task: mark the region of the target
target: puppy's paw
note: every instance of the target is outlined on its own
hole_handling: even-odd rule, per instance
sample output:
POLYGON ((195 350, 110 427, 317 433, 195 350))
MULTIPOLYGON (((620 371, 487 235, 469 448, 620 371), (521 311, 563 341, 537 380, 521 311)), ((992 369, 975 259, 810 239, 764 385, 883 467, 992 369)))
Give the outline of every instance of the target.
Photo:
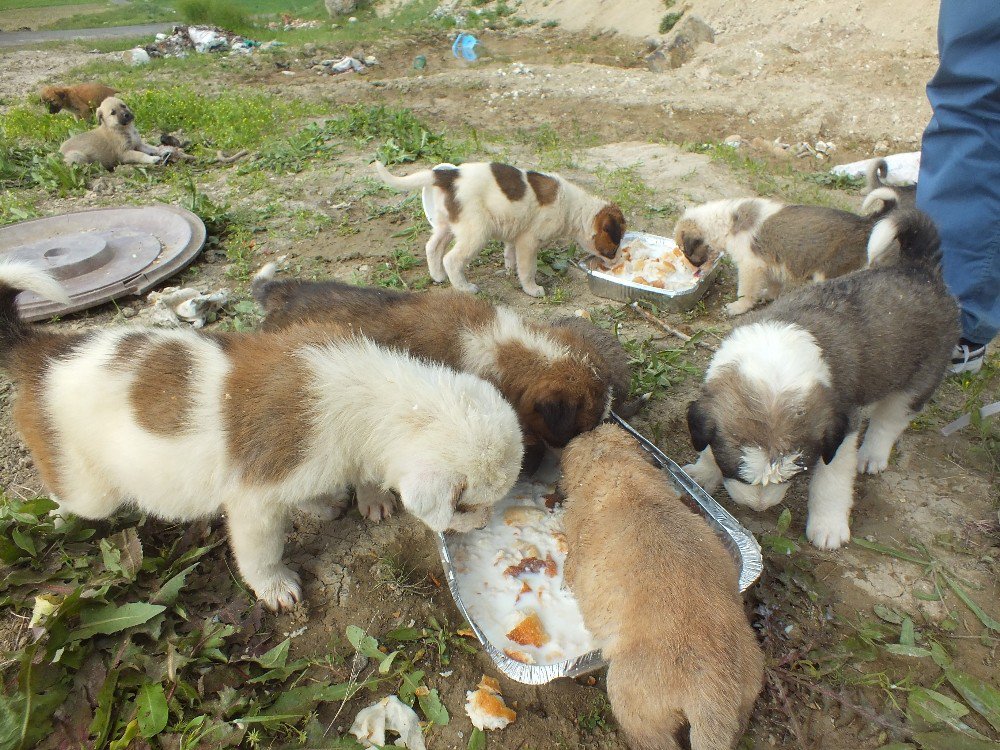
POLYGON ((851 537, 849 525, 849 518, 845 515, 819 515, 811 513, 807 521, 806 530, 806 535, 810 542, 819 549, 828 550, 836 549, 849 542, 851 537))
POLYGON ((478 293, 480 291, 479 287, 475 284, 468 282, 463 282, 459 283, 453 283, 453 287, 459 291, 474 294, 478 293))
POLYGON ((448 281, 448 277, 446 273, 442 267, 440 268, 429 268, 429 274, 434 282, 439 284, 444 283, 448 281))
POLYGON ((708 493, 713 493, 720 487, 722 480, 721 473, 715 466, 707 466, 705 460, 700 460, 693 464, 688 464, 682 467, 684 472, 708 493))
POLYGON ((545 289, 535 283, 534 285, 522 285, 523 291, 527 294, 533 297, 537 298, 541 298, 545 296, 545 289))
POLYGON ((299 575, 283 564, 279 564, 268 573, 262 575, 260 581, 250 585, 260 600, 270 609, 274 611, 291 610, 302 597, 299 575))
POLYGON ((753 308, 754 304, 752 300, 747 300, 741 299, 735 302, 727 304, 725 308, 727 315, 732 316, 737 316, 745 313, 749 311, 753 308))
POLYGON ((857 469, 858 473, 878 474, 885 470, 888 466, 890 455, 868 449, 868 447, 863 445, 858 454, 857 469))
POLYGON ((359 490, 357 494, 358 508, 362 516, 374 523, 378 523, 392 516, 395 509, 395 498, 390 492, 367 490, 359 490))

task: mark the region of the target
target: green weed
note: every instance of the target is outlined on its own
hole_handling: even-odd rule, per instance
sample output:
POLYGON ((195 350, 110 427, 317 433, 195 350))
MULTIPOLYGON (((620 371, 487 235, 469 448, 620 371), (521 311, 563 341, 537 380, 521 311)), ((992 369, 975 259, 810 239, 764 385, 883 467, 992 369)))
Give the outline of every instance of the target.
POLYGON ((192 24, 212 25, 233 31, 246 29, 249 25, 249 19, 242 6, 230 0, 179 0, 177 8, 186 23, 192 24))
POLYGON ((647 214, 651 207, 651 202, 655 197, 655 193, 641 178, 636 167, 623 167, 610 171, 601 169, 596 173, 601 183, 602 193, 612 199, 622 210, 626 216, 633 216, 640 213, 647 214))
POLYGON ((352 138, 361 145, 382 141, 375 154, 376 158, 388 165, 425 159, 430 161, 459 163, 463 160, 466 150, 464 144, 454 143, 441 134, 433 132, 407 109, 398 109, 382 106, 354 105, 343 116, 326 122, 322 127, 323 133, 352 138))
POLYGON ((606 696, 602 692, 593 699, 588 710, 578 715, 577 720, 577 724, 582 732, 590 734, 595 733, 598 729, 602 730, 606 730, 610 729, 611 723, 610 719, 611 711, 611 706, 606 696))
POLYGON ((631 395, 636 396, 651 393, 653 398, 657 398, 673 385, 677 384, 698 373, 700 369, 686 359, 686 347, 659 349, 651 339, 636 340, 622 339, 622 344, 629 356, 632 372, 631 395))
POLYGON ((659 33, 664 34, 672 30, 682 17, 684 12, 667 12, 662 18, 659 25, 659 33))

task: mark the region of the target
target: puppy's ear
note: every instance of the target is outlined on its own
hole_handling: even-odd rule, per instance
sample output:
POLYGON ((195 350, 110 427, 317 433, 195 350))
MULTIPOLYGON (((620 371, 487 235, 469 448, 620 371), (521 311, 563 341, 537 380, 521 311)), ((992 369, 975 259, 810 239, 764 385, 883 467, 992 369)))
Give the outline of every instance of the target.
POLYGON ((98 109, 96 115, 97 113, 97 121, 99 125, 103 125, 104 121, 104 115, 102 110, 98 109))
POLYGON ((424 469, 408 473, 401 481, 398 489, 401 502, 406 510, 421 520, 434 531, 443 532, 450 527, 453 515, 467 484, 467 479, 455 473, 424 469))
POLYGON ((600 256, 611 259, 615 257, 624 234, 626 224, 624 215, 619 207, 613 204, 608 204, 599 211, 595 220, 595 246, 600 256))
POLYGON ((564 447, 577 433, 576 424, 578 409, 577 403, 563 399, 547 401, 541 401, 536 404, 535 409, 545 425, 551 442, 556 447, 564 447))
POLYGON ((700 452, 706 449, 715 437, 717 430, 717 426, 700 401, 700 400, 690 402, 687 413, 687 418, 689 430, 693 447, 700 452))
POLYGON ((850 421, 847 415, 842 412, 837 412, 833 417, 831 422, 824 433, 821 445, 821 456, 824 463, 828 465, 832 462, 849 429, 850 421))

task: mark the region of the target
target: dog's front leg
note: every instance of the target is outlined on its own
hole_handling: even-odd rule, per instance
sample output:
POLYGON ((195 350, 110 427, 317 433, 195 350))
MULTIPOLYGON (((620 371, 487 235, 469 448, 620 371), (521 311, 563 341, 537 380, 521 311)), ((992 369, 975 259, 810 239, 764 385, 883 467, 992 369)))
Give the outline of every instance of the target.
POLYGON ((272 610, 291 609, 301 597, 300 578, 282 560, 285 532, 285 511, 266 498, 254 498, 245 493, 234 502, 225 503, 231 544, 239 570, 244 580, 261 600, 272 610))
POLYGON ((162 162, 163 156, 156 156, 140 151, 134 150, 123 152, 120 157, 119 161, 124 164, 143 164, 147 165, 158 164, 162 162))
POLYGON ((516 271, 517 266, 516 255, 516 248, 514 242, 504 242, 504 264, 505 272, 509 275, 516 271))
POLYGON ((524 292, 533 297, 545 297, 545 290, 536 282, 537 260, 539 244, 535 237, 526 233, 519 236, 515 241, 515 248, 517 271, 520 283, 524 292))
POLYGON ((850 541, 849 515, 853 502, 854 483, 857 469, 857 448, 858 432, 848 433, 839 447, 832 461, 828 465, 821 459, 817 462, 809 488, 808 511, 806 534, 811 543, 821 549, 835 549, 850 541))
POLYGON ((391 516, 395 508, 395 496, 390 492, 375 484, 359 484, 355 490, 360 514, 376 524, 391 516))
POLYGON ((737 274, 737 300, 726 305, 726 313, 731 316, 739 315, 750 311, 763 296, 766 286, 766 271, 764 266, 747 257, 738 265, 737 274))
POLYGON ((912 395, 905 393, 895 393, 876 403, 858 456, 857 472, 879 473, 887 468, 892 448, 912 419, 914 412, 911 407, 912 395))
POLYGON ((707 447, 700 454, 696 463, 685 465, 682 469, 709 494, 714 493, 719 487, 723 480, 723 475, 715 460, 711 447, 707 447))

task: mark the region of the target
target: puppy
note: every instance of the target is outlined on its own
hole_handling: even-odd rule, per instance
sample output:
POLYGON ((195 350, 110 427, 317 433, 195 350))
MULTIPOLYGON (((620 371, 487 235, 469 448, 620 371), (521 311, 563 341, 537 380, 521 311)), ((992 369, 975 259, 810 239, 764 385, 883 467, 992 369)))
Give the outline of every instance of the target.
POLYGON ((120 164, 128 163, 141 164, 159 164, 169 160, 173 150, 168 147, 151 146, 143 142, 134 124, 134 115, 123 101, 113 96, 105 99, 97 109, 98 128, 72 136, 59 147, 67 164, 101 163, 109 172, 120 164))
MULTIPOLYGON (((867 213, 875 207, 881 201, 889 208, 897 207, 907 209, 916 209, 916 185, 889 185, 884 181, 888 174, 888 165, 885 159, 876 159, 871 161, 866 173, 866 197, 862 205, 862 213, 867 213)), ((883 213, 887 208, 883 207, 879 211, 883 213)))
MULTIPOLYGON (((263 328, 271 331, 305 323, 336 332, 343 325, 384 345, 404 349, 419 357, 477 375, 496 385, 517 411, 526 441, 525 471, 532 473, 543 456, 546 444, 559 448, 580 432, 589 431, 608 416, 616 387, 628 380, 615 372, 620 365, 609 365, 601 349, 573 328, 522 320, 514 311, 465 294, 445 290, 420 294, 354 286, 335 281, 314 282, 273 280, 275 267, 268 263, 253 280, 253 295, 266 313, 263 328)), ((377 521, 386 510, 384 502, 369 517, 377 521)))
POLYGON ((376 172, 386 184, 398 190, 433 189, 435 201, 434 231, 426 246, 429 273, 435 282, 450 280, 453 287, 461 291, 475 293, 479 288, 465 279, 464 268, 489 240, 503 240, 506 271, 517 272, 523 291, 534 297, 544 296, 544 289, 536 283, 537 254, 544 243, 566 237, 573 239, 587 252, 610 262, 615 261, 625 228, 625 218, 617 205, 590 195, 559 175, 528 171, 497 163, 467 163, 457 167, 443 166, 402 177, 393 176, 380 162, 376 162, 376 172), (450 251, 444 253, 452 238, 456 242, 450 251))
POLYGON ((104 100, 116 94, 117 90, 99 83, 87 83, 70 86, 49 86, 42 89, 39 96, 43 104, 47 105, 49 111, 52 115, 64 109, 71 111, 79 119, 91 119, 99 106, 104 100))
POLYGON ((25 264, 0 264, 0 361, 18 388, 14 419, 45 484, 59 504, 59 516, 69 513, 92 519, 106 518, 128 502, 159 518, 182 521, 226 512, 234 556, 245 581, 270 608, 290 608, 300 596, 299 578, 282 561, 285 517, 297 506, 331 515, 320 503, 326 493, 352 484, 397 490, 404 507, 435 531, 467 530, 485 523, 491 508, 515 483, 521 460, 521 435, 514 411, 493 386, 476 377, 381 348, 369 340, 347 336, 337 342, 302 329, 252 335, 137 328, 101 329, 85 334, 59 335, 23 324, 14 305, 17 293, 27 288, 48 299, 69 301, 60 286, 47 275, 25 264))
POLYGON ((726 251, 737 268, 738 300, 725 306, 728 314, 737 315, 747 312, 759 302, 777 297, 783 288, 839 276, 864 267, 885 248, 874 246, 871 241, 872 230, 887 210, 866 217, 827 207, 783 204, 767 199, 750 198, 715 201, 687 209, 675 227, 675 240, 691 263, 700 266, 722 251, 726 251))
POLYGON ((778 301, 732 331, 710 362, 701 396, 689 405, 688 420, 693 445, 702 455, 687 472, 710 493, 722 482, 734 501, 761 511, 780 502, 793 476, 807 470, 811 474, 806 535, 820 549, 836 549, 850 540, 849 518, 856 472, 878 473, 886 468, 893 445, 914 416, 927 402, 943 378, 953 345, 959 334, 957 306, 941 279, 939 239, 933 223, 925 214, 915 211, 894 212, 874 229, 899 246, 898 261, 807 287, 778 301), (871 418, 861 448, 857 448, 861 409, 872 406, 871 418))
POLYGON ((617 425, 604 425, 573 440, 562 455, 562 489, 566 496, 565 531, 569 549, 564 576, 578 602, 586 625, 609 662, 606 687, 612 708, 632 747, 638 750, 733 750, 743 733, 763 681, 763 654, 744 613, 735 563, 715 533, 699 515, 687 508, 661 471, 650 464, 635 441, 617 425))

